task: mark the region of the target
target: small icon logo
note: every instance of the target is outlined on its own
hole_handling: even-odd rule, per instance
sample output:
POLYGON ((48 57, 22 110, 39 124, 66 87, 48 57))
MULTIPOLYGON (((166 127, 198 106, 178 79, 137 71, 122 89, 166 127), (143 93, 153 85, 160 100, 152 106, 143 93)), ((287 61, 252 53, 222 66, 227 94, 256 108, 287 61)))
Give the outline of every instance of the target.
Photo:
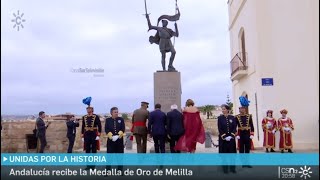
POLYGON ((16 28, 17 26, 17 31, 21 30, 19 29, 21 28, 19 27, 24 28, 23 24, 21 24, 27 20, 23 19, 23 17, 24 13, 20 14, 19 10, 18 9, 17 14, 13 13, 14 19, 11 20, 14 24, 13 28, 16 28))
POLYGON ((300 171, 297 173, 301 174, 300 177, 306 179, 308 178, 306 177, 310 178, 312 176, 309 174, 312 174, 311 167, 303 166, 305 167, 300 167, 300 171))
POLYGON ((7 159, 6 157, 3 157, 3 160, 4 162, 8 160, 7 159))

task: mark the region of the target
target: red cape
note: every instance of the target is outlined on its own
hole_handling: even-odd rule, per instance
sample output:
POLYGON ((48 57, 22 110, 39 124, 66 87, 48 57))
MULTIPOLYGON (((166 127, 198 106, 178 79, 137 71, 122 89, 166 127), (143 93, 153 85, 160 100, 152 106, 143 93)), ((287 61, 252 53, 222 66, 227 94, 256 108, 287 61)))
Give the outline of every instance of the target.
POLYGON ((197 142, 201 143, 202 145, 205 141, 205 133, 201 118, 200 117, 200 112, 192 113, 187 112, 183 112, 184 120, 184 127, 185 131, 184 135, 180 138, 175 147, 175 151, 176 150, 191 152, 196 150, 196 146, 197 142))

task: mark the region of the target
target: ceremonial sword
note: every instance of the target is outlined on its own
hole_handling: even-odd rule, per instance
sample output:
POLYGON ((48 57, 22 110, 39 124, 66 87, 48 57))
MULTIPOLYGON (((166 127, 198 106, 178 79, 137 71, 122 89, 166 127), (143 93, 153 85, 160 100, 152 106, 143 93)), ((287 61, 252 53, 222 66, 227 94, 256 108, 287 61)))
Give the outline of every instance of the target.
POLYGON ((147 4, 146 0, 144 0, 145 8, 145 13, 147 13, 143 15, 149 15, 151 14, 147 12, 147 4))

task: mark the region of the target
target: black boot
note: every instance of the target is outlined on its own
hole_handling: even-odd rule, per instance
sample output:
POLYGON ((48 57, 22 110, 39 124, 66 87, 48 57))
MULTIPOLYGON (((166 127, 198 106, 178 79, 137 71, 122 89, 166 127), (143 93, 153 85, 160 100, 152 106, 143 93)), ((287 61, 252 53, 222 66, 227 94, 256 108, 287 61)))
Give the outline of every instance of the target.
POLYGON ((288 149, 289 154, 290 153, 293 153, 291 149, 288 149))
POLYGON ((166 71, 165 66, 165 60, 162 60, 161 64, 162 63, 163 72, 164 71, 166 71))
POLYGON ((281 153, 284 153, 284 150, 281 150, 281 153))
POLYGON ((275 152, 275 151, 272 147, 270 151, 271 152, 275 152))
POLYGON ((266 149, 266 153, 269 153, 269 151, 267 147, 266 149))
POLYGON ((172 55, 169 62, 168 71, 176 71, 174 67, 173 66, 174 55, 172 55))
POLYGON ((173 66, 169 66, 168 69, 168 71, 172 71, 170 72, 175 71, 176 71, 174 67, 173 66))

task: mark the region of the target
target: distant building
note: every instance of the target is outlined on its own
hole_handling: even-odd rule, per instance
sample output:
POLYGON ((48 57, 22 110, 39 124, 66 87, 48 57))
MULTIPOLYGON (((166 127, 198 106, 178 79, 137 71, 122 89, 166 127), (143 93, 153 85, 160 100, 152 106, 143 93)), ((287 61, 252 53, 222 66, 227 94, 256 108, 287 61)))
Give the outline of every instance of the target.
POLYGON ((274 110, 274 117, 279 118, 281 109, 285 108, 289 111, 288 116, 292 118, 295 128, 293 135, 294 146, 299 145, 306 148, 313 147, 319 148, 319 38, 319 0, 229 0, 229 25, 231 53, 231 76, 233 91, 234 114, 238 114, 239 102, 239 96, 246 96, 251 102, 247 112, 253 115, 254 123, 256 131, 254 142, 261 147, 263 141, 261 125, 261 121, 266 115, 266 111, 270 109, 274 110))

